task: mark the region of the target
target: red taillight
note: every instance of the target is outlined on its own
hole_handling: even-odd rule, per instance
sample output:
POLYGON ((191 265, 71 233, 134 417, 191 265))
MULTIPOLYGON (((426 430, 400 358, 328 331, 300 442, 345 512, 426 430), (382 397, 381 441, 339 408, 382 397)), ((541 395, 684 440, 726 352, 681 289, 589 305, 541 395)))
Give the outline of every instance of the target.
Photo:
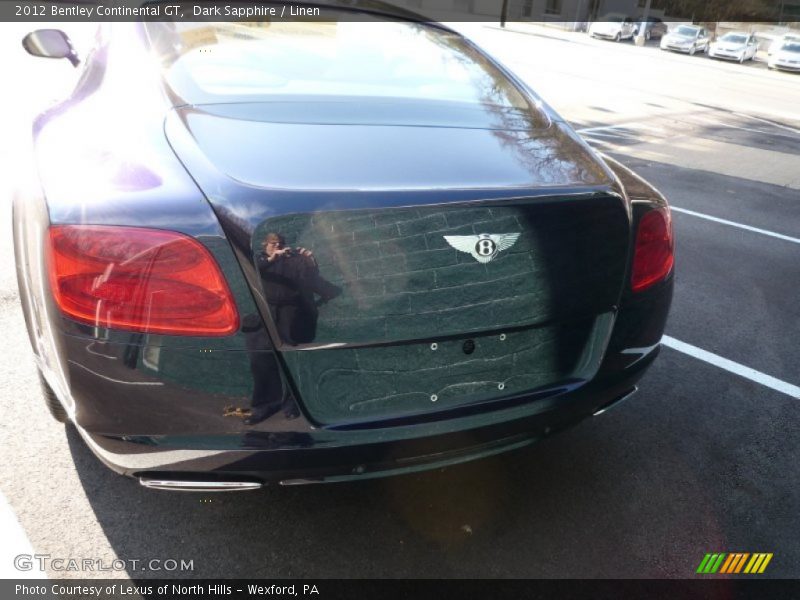
POLYGON ((670 211, 668 207, 662 207, 645 213, 639 223, 636 239, 631 280, 631 287, 634 292, 641 292, 665 278, 672 269, 674 261, 674 244, 670 211))
POLYGON ((220 336, 229 335, 238 330, 239 318, 231 293, 217 264, 208 250, 196 240, 176 232, 139 228, 111 226, 67 226, 52 226, 49 231, 48 265, 51 287, 57 304, 67 317, 96 326, 149 333, 201 336, 220 336))

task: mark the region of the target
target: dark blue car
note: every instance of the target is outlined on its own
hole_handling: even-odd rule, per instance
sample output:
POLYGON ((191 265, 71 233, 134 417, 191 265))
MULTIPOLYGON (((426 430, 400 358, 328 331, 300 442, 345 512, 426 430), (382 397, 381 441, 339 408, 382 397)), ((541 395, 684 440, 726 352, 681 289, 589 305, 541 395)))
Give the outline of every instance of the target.
POLYGON ((673 238, 669 207, 660 193, 621 165, 596 153, 527 86, 468 40, 448 28, 375 5, 325 10, 321 21, 265 23, 117 23, 102 26, 92 53, 78 57, 61 31, 33 31, 23 43, 33 55, 70 58, 83 72, 73 95, 37 119, 34 130, 41 194, 18 199, 14 206, 14 239, 22 305, 47 404, 56 419, 71 422, 106 465, 153 488, 201 490, 254 489, 272 481, 287 484, 366 478, 452 464, 524 446, 594 415, 629 396, 658 353, 673 287, 673 238))

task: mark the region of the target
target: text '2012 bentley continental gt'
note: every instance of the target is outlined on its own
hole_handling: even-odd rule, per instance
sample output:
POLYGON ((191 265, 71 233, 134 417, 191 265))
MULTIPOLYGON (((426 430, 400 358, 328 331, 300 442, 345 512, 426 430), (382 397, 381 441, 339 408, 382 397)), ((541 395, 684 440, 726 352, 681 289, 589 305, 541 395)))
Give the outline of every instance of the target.
POLYGON ((109 467, 152 488, 190 490, 245 490, 265 485, 352 480, 444 466, 524 446, 602 411, 630 395, 658 352, 673 288, 673 236, 669 205, 659 192, 616 161, 598 155, 524 83, 456 31, 372 4, 322 10, 322 20, 281 23, 104 23, 90 54, 79 58, 60 30, 32 31, 22 44, 33 55, 68 58, 84 70, 72 95, 35 120, 34 145, 41 193, 15 198, 13 220, 21 301, 47 404, 56 419, 72 422, 95 454, 109 467))

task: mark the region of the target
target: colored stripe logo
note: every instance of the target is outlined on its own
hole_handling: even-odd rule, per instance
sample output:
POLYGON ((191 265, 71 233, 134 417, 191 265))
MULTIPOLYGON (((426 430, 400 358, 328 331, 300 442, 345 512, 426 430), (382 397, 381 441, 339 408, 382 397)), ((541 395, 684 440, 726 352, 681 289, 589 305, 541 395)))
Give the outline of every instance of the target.
POLYGON ((696 570, 697 574, 763 574, 767 566, 773 557, 773 553, 707 553, 696 570))

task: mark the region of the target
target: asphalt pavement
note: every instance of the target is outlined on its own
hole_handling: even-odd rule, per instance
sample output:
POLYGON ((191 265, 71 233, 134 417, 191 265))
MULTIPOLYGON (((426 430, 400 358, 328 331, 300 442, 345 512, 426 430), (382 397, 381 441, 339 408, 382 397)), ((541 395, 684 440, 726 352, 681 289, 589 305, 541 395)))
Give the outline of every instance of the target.
MULTIPOLYGON (((726 368, 666 346, 631 400, 560 435, 518 451, 446 469, 380 480, 211 496, 150 491, 112 473, 91 454, 74 429, 51 421, 40 395, 14 283, 8 202, 0 203, 0 326, 6 346, 0 358, 0 489, 9 506, 0 512, 0 525, 17 521, 34 552, 76 558, 192 560, 191 572, 139 571, 130 567, 101 574, 106 577, 153 576, 238 577, 690 577, 706 552, 774 552, 766 577, 800 577, 800 426, 800 397, 791 393, 800 383, 798 283, 800 279, 800 75, 771 72, 758 65, 739 65, 575 36, 548 37, 469 26, 475 39, 521 76, 597 148, 622 161, 660 188, 675 206, 676 290, 667 335, 739 366, 726 368), (786 383, 785 393, 764 384, 759 375, 786 383)), ((65 64, 40 64, 18 52, 10 67, 24 74, 14 97, 15 116, 7 130, 22 135, 28 115, 51 89, 46 73, 68 81, 65 64)), ((1 544, 0 566, 3 577, 17 575, 9 561, 26 546, 19 539, 1 544)), ((13 164, 25 139, 12 137, 4 147, 3 164, 13 164)), ((48 577, 86 577, 93 573, 48 571, 48 577)))

